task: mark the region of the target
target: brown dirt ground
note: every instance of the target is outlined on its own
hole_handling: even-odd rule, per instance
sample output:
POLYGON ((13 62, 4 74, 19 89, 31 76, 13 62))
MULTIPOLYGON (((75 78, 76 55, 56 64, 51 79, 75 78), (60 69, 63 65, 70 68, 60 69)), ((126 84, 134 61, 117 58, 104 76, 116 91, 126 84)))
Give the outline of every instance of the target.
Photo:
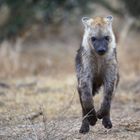
MULTIPOLYGON (((81 110, 78 97, 76 90, 76 81, 74 75, 69 75, 69 76, 53 78, 51 77, 43 78, 45 77, 31 77, 19 79, 6 80, 0 83, 0 139, 3 140, 140 140, 140 99, 139 80, 134 80, 131 82, 127 81, 127 85, 126 86, 125 81, 121 82, 114 99, 112 104, 112 108, 111 115, 113 124, 113 128, 110 130, 105 129, 102 125, 100 119, 95 126, 91 128, 89 133, 85 135, 79 134, 79 130, 81 123, 81 110)), ((95 102, 96 108, 99 108, 101 96, 103 94, 100 94, 95 97, 95 102)))

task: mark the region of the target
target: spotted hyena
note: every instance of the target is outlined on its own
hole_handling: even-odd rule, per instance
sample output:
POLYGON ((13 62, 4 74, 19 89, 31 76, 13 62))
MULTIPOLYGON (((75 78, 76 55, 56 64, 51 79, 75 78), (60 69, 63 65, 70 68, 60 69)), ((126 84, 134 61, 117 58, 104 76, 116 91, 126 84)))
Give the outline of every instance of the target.
POLYGON ((115 37, 112 28, 112 24, 113 18, 112 16, 109 16, 105 17, 97 17, 93 18, 83 17, 82 20, 83 25, 84 23, 85 31, 83 36, 83 40, 79 49, 77 52, 76 59, 76 68, 78 83, 78 91, 82 108, 83 118, 81 127, 79 132, 81 133, 85 133, 89 131, 89 125, 93 125, 92 126, 96 124, 97 118, 102 119, 102 123, 104 127, 109 129, 113 126, 112 125, 110 118, 110 114, 111 102, 116 86, 117 87, 119 76, 118 71, 118 67, 116 55, 116 46, 115 37), (103 92, 104 97, 100 108, 97 112, 95 110, 92 96, 94 96, 103 85, 104 93, 103 92))

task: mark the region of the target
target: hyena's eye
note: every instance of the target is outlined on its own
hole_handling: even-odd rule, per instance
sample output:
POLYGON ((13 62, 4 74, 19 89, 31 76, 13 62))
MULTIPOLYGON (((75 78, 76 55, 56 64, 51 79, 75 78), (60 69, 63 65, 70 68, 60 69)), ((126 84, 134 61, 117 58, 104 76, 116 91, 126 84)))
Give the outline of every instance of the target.
POLYGON ((97 38, 95 37, 91 37, 91 39, 93 42, 96 41, 97 38))
POLYGON ((108 40, 109 42, 110 38, 109 36, 105 36, 104 38, 107 42, 108 40))

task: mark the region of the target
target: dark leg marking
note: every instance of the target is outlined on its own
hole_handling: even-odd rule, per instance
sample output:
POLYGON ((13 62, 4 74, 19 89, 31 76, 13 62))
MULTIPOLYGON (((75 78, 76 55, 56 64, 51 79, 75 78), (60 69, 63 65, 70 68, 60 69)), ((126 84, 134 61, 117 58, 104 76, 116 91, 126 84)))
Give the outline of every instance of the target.
POLYGON ((97 119, 95 110, 93 104, 92 93, 91 95, 89 91, 88 93, 88 89, 86 85, 81 88, 78 88, 79 95, 80 99, 80 104, 81 102, 83 116, 82 125, 79 132, 82 133, 87 133, 89 130, 89 125, 93 125, 92 126, 96 124, 97 119))

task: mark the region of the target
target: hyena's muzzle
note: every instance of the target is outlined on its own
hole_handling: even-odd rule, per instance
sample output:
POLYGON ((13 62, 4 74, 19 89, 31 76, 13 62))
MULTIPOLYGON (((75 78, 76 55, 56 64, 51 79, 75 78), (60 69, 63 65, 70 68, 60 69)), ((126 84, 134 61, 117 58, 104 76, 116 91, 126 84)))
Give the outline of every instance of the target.
POLYGON ((100 38, 95 37, 91 37, 92 48, 93 46, 97 54, 102 55, 103 55, 108 51, 109 37, 110 36, 104 36, 102 37, 98 37, 100 38))

